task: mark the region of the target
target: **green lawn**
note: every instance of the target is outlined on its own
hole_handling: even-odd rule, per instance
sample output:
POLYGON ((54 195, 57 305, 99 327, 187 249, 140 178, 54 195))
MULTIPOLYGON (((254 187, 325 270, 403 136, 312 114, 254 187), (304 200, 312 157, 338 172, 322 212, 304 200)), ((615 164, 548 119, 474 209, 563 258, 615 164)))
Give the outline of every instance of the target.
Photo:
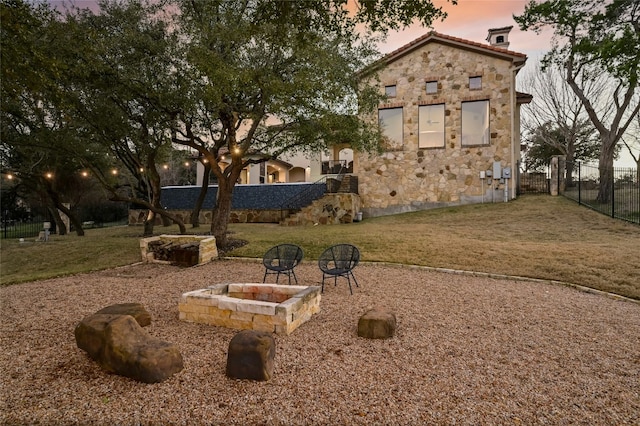
MULTIPOLYGON (((315 260, 326 246, 340 242, 349 242, 360 247, 363 261, 401 263, 557 280, 573 283, 640 299, 640 227, 599 214, 564 198, 541 195, 528 195, 508 203, 484 204, 445 208, 369 219, 353 224, 326 226, 286 227, 273 224, 234 224, 230 225, 231 238, 245 240, 249 243, 227 255, 260 258, 268 248, 279 243, 288 242, 300 245, 305 250, 305 260, 315 260)), ((3 240, 1 250, 1 281, 3 285, 130 264, 140 260, 139 243, 142 227, 118 227, 87 230, 85 237, 53 235, 48 243, 37 243, 32 240, 22 243, 15 240, 3 240)), ((156 227, 156 233, 176 233, 177 227, 156 227)), ((189 228, 190 233, 206 233, 210 230, 206 226, 196 230, 189 228)))

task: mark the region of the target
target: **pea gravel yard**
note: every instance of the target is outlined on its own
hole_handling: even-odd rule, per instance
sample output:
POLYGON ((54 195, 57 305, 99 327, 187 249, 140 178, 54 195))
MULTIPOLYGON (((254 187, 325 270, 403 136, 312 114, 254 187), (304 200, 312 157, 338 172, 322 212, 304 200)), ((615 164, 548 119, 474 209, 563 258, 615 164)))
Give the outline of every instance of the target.
MULTIPOLYGON (((262 282, 263 266, 256 261, 222 260, 191 268, 144 264, 1 287, 0 377, 1 423, 11 425, 252 425, 385 425, 448 424, 535 425, 539 424, 640 425, 640 304, 552 283, 445 273, 419 268, 361 264, 354 271, 360 285, 351 297, 346 282, 326 286, 319 313, 288 336, 274 335, 277 346, 273 379, 263 382, 230 379, 225 376, 227 347, 236 330, 178 321, 178 301, 181 293, 225 282, 262 282), (110 304, 141 302, 152 315, 152 324, 144 329, 151 335, 178 345, 184 359, 184 369, 160 384, 145 384, 105 372, 75 345, 74 327, 84 317, 110 304), (368 340, 357 336, 357 320, 370 306, 387 308, 397 314, 397 334, 389 340, 368 340)), ((300 285, 319 285, 321 275, 316 263, 309 260, 296 269, 300 285)))

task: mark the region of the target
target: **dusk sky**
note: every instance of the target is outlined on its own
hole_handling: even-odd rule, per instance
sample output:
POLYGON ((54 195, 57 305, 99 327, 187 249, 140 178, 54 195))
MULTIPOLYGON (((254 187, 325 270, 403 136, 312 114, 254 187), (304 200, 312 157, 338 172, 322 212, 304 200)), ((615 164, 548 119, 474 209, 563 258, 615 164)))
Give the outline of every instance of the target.
MULTIPOLYGON (((448 35, 486 44, 488 29, 510 26, 514 27, 509 36, 510 45, 509 49, 529 55, 530 62, 536 62, 550 47, 551 30, 537 36, 533 31, 521 32, 513 19, 514 14, 518 15, 522 13, 529 0, 459 0, 456 6, 445 0, 432 0, 436 6, 442 6, 449 15, 444 22, 437 21, 433 23, 433 28, 438 32, 448 35)), ((390 34, 386 44, 380 48, 385 53, 394 50, 426 33, 430 29, 415 25, 400 32, 390 34)))
MULTIPOLYGON (((452 5, 448 0, 432 0, 436 6, 441 6, 449 14, 444 22, 437 21, 433 23, 433 29, 438 32, 476 42, 485 43, 489 28, 513 26, 509 37, 510 45, 508 49, 528 55, 528 60, 524 72, 534 67, 546 52, 550 49, 552 32, 548 29, 539 35, 532 31, 521 31, 512 16, 522 14, 529 0, 458 0, 458 5, 452 5)), ((420 25, 413 25, 408 28, 398 32, 390 33, 386 42, 379 47, 382 53, 387 53, 399 48, 431 30, 420 25)), ((625 167, 634 165, 624 148, 621 152, 622 156, 616 163, 625 167)), ((82 7, 95 7, 97 0, 65 0, 82 7)), ((49 0, 53 4, 65 2, 62 0, 49 0)))

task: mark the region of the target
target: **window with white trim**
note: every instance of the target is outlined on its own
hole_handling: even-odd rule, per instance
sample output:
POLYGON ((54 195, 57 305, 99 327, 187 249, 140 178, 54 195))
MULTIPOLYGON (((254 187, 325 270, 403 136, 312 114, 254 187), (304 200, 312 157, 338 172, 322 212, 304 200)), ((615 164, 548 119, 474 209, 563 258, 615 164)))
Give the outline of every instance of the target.
POLYGON ((379 123, 384 140, 384 144, 387 149, 401 149, 403 145, 403 107, 396 108, 380 109, 378 114, 379 118, 379 123))
POLYGON ((445 104, 435 104, 433 105, 425 105, 419 106, 419 148, 437 148, 444 147, 445 143, 445 129, 444 125, 445 111, 445 104))
POLYGON ((475 101, 463 102, 461 108, 461 126, 462 146, 483 145, 487 145, 490 143, 489 120, 489 100, 482 100, 480 101, 475 101))

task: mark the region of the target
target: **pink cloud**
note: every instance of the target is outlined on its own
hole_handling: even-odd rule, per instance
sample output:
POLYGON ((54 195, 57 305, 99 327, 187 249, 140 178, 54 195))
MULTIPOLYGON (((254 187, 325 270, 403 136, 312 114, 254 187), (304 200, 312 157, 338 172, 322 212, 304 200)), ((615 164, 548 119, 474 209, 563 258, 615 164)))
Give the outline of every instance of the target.
MULTIPOLYGON (((550 48, 551 31, 547 31, 540 35, 530 31, 526 32, 520 31, 512 16, 523 13, 528 0, 459 0, 456 6, 445 0, 433 0, 436 6, 442 6, 448 15, 444 22, 437 21, 432 24, 434 29, 441 33, 477 42, 486 43, 488 29, 509 26, 514 26, 509 36, 510 49, 519 52, 524 53, 532 58, 539 57, 550 48)), ((418 25, 414 25, 402 31, 390 34, 385 44, 380 46, 383 53, 390 52, 419 37, 431 29, 418 25)))

